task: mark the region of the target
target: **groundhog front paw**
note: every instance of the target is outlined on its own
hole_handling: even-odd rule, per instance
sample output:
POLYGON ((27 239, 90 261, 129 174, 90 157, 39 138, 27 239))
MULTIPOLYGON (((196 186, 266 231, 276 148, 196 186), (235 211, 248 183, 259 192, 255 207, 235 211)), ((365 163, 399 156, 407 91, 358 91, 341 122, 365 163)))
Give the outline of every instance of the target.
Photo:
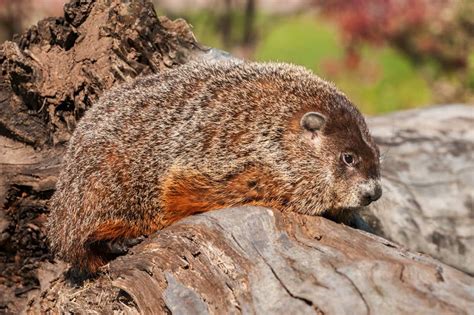
POLYGON ((118 255, 123 255, 127 254, 130 248, 142 242, 145 238, 144 236, 140 236, 140 237, 128 239, 123 239, 104 241, 103 244, 103 250, 104 250, 106 254, 120 256, 118 255))

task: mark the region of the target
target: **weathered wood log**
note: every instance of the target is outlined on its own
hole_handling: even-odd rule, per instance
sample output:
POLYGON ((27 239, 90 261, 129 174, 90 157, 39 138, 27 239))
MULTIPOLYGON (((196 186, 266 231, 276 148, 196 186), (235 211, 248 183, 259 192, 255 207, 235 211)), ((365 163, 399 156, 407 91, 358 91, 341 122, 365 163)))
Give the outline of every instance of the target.
POLYGON ((369 125, 385 157, 382 165, 384 193, 383 199, 371 206, 362 215, 377 234, 404 245, 413 250, 429 254, 474 276, 474 110, 474 106, 450 105, 402 112, 369 119, 369 125))
MULTIPOLYGON (((30 312, 51 309, 66 311, 116 308, 130 313, 150 309, 188 312, 195 310, 249 312, 282 310, 286 307, 303 312, 310 310, 333 312, 355 311, 431 312, 466 313, 472 306, 472 278, 427 257, 409 252, 389 242, 323 219, 251 209, 227 210, 191 218, 158 234, 133 250, 134 254, 116 260, 108 266, 105 275, 77 289, 68 285, 61 273, 68 267, 52 260, 44 240, 43 225, 47 212, 47 202, 53 191, 64 147, 77 121, 103 92, 118 83, 138 75, 161 71, 204 55, 185 22, 157 18, 150 3, 144 0, 135 1, 75 0, 66 5, 64 18, 45 20, 11 42, 4 43, 0 49, 0 205, 0 311, 18 312, 24 304, 14 297, 38 296, 28 306, 30 312), (258 244, 270 244, 267 251, 254 249, 253 236, 258 244), (406 301, 420 303, 420 307, 410 306, 406 301), (152 273, 147 279, 141 271, 152 273)), ((472 172, 473 162, 472 107, 458 106, 439 109, 429 109, 374 118, 369 121, 376 139, 388 153, 384 167, 384 198, 363 214, 371 229, 412 249, 429 253, 456 267, 472 273, 472 250, 473 192, 472 172), (433 185, 432 179, 445 178, 433 185)), ((227 57, 218 53, 209 55, 213 59, 227 57)))
POLYGON ((45 240, 43 226, 47 211, 47 202, 53 192, 64 147, 72 132, 77 121, 102 93, 114 85, 141 75, 157 72, 179 65, 204 52, 196 42, 189 26, 182 20, 171 21, 166 18, 158 18, 150 1, 90 0, 73 0, 64 7, 64 17, 43 20, 23 34, 2 44, 0 48, 0 278, 0 312, 5 309, 15 312, 19 308, 12 304, 16 296, 21 297, 40 285, 36 270, 40 263, 51 259, 45 240))
POLYGON ((410 252, 396 244, 368 233, 335 223, 323 218, 274 211, 264 208, 242 207, 216 211, 190 217, 157 233, 133 249, 130 254, 112 261, 98 279, 88 281, 78 288, 71 287, 62 276, 52 281, 49 288, 28 306, 27 313, 63 312, 82 313, 113 313, 149 314, 164 313, 185 314, 375 314, 469 314, 474 310, 474 278, 424 255, 410 252))

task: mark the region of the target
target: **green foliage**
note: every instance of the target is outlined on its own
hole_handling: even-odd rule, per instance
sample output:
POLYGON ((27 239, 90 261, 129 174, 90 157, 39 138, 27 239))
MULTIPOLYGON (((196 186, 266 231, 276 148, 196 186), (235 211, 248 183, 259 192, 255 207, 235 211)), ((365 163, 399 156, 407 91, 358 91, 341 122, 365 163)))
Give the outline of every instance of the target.
POLYGON ((428 104, 431 99, 431 95, 428 84, 404 56, 387 47, 364 47, 359 67, 355 69, 344 68, 344 47, 335 27, 311 16, 300 16, 283 20, 262 40, 255 53, 255 59, 260 61, 271 60, 290 62, 303 65, 311 69, 320 76, 333 82, 347 94, 364 112, 372 114, 385 112, 428 104), (334 73, 325 69, 324 64, 327 60, 337 65, 339 69, 334 73))
MULTIPOLYGON (((325 79, 333 82, 350 97, 364 113, 375 114, 429 104, 432 100, 430 88, 419 69, 400 53, 388 47, 376 47, 367 45, 363 47, 359 66, 354 68, 346 67, 345 62, 345 46, 336 26, 313 15, 306 14, 290 17, 270 17, 258 13, 256 20, 256 28, 260 38, 255 49, 253 59, 260 61, 276 61, 287 62, 302 65, 312 70, 318 75, 325 79)), ((193 26, 193 30, 200 42, 209 46, 225 49, 218 33, 218 16, 210 11, 190 13, 185 17, 193 26)), ((234 42, 238 42, 243 23, 243 15, 237 12, 232 12, 233 27, 232 38, 234 42)), ((422 71, 437 71, 434 65, 422 71)))
POLYGON ((328 58, 337 58, 342 59, 343 51, 341 46, 337 39, 338 35, 335 29, 321 23, 316 23, 312 17, 301 18, 293 17, 295 18, 282 19, 261 41, 257 47, 254 58, 261 61, 275 61, 288 62, 301 65, 314 70, 316 73, 320 72, 320 62, 328 58))
POLYGON ((474 92, 474 52, 471 52, 468 59, 468 77, 467 84, 469 89, 474 92))
POLYGON ((429 87, 427 83, 420 74, 414 68, 407 59, 392 49, 388 48, 379 49, 369 48, 365 48, 362 57, 362 61, 370 61, 375 64, 378 74, 371 82, 357 81, 357 77, 351 82, 347 82, 344 77, 340 78, 340 82, 341 88, 346 89, 348 94, 353 97, 355 101, 359 103, 363 111, 371 114, 387 112, 407 108, 421 106, 430 103, 431 95, 429 87))
MULTIPOLYGON (((199 42, 211 47, 222 48, 224 47, 216 29, 217 22, 218 16, 212 11, 203 10, 205 11, 189 12, 186 14, 181 15, 192 27, 193 32, 197 38, 199 42)), ((178 17, 170 16, 173 18, 179 18, 178 17)))

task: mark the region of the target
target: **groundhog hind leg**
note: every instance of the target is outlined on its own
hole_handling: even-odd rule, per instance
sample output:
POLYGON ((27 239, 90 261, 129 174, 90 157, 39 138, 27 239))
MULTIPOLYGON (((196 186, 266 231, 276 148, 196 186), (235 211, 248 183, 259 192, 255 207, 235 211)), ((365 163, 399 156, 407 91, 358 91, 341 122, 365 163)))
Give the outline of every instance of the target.
POLYGON ((113 220, 102 224, 93 232, 89 236, 85 245, 86 250, 86 254, 79 264, 80 269, 84 270, 90 273, 96 273, 98 269, 109 261, 119 256, 127 253, 129 247, 138 244, 141 240, 143 235, 149 232, 139 228, 136 226, 121 220, 113 220))

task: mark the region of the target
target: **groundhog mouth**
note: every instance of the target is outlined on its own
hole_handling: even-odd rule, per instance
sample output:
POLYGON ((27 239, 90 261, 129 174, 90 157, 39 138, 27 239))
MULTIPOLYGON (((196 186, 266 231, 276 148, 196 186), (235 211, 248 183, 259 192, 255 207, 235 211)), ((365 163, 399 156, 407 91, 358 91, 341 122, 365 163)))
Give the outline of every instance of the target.
POLYGON ((328 219, 337 223, 342 223, 351 225, 350 222, 351 222, 353 217, 358 215, 357 214, 365 207, 346 207, 342 208, 334 208, 328 209, 321 215, 325 218, 328 219))
POLYGON ((358 212, 367 206, 352 206, 350 207, 340 207, 328 209, 326 212, 331 213, 339 213, 344 214, 358 212))

